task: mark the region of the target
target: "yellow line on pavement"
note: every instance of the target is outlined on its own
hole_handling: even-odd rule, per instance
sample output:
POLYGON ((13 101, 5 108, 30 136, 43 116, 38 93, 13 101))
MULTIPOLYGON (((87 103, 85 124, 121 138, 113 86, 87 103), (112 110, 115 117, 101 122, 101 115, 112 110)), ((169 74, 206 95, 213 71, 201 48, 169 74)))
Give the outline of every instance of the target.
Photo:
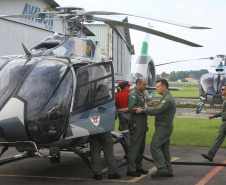
MULTIPOLYGON (((145 175, 141 175, 140 177, 136 177, 126 182, 136 182, 142 179, 151 173, 157 170, 157 168, 155 167, 152 168, 148 170, 149 173, 145 175)), ((180 159, 178 158, 171 158, 171 161, 174 161, 180 159)))
POLYGON ((0 174, 0 177, 17 177, 32 178, 37 178, 52 179, 62 179, 66 180, 64 179, 71 180, 94 180, 92 179, 82 178, 78 178, 64 177, 57 177, 43 176, 35 176, 21 175, 9 175, 5 174, 4 176, 4 174, 0 174))
MULTIPOLYGON (((66 177, 59 177, 43 176, 36 176, 20 175, 14 175, 0 174, 0 177, 14 177, 31 178, 38 178, 49 179, 53 179, 70 180, 88 180, 90 181, 95 179, 84 178, 80 178, 66 177)), ((103 181, 107 181, 120 182, 129 182, 133 183, 138 181, 142 179, 148 175, 152 173, 158 169, 155 167, 152 168, 148 170, 149 173, 145 175, 141 175, 141 177, 135 177, 130 180, 121 180, 117 179, 113 180, 109 179, 103 179, 103 181)), ((180 159, 178 158, 171 158, 171 161, 174 161, 180 159)))

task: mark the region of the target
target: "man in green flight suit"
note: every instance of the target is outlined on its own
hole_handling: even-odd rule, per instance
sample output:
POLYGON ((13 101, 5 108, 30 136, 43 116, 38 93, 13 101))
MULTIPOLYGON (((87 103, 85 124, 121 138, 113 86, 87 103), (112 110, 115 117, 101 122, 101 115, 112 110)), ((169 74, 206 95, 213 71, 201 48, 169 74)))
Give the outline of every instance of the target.
POLYGON ((136 111, 132 108, 136 108, 140 107, 142 110, 146 109, 147 105, 147 101, 150 101, 150 98, 143 92, 146 90, 147 82, 145 78, 141 77, 139 77, 136 81, 136 86, 133 91, 132 90, 128 96, 128 108, 130 112, 129 124, 130 140, 131 144, 128 151, 127 158, 127 164, 128 162, 127 171, 127 175, 129 176, 138 177, 142 175, 140 174, 148 174, 147 170, 142 169, 142 160, 145 147, 146 133, 147 130, 148 132, 147 119, 147 113, 136 114, 136 111))
POLYGON ((158 171, 150 176, 153 178, 164 177, 173 177, 173 171, 171 165, 171 160, 169 147, 170 145, 170 137, 173 131, 173 121, 176 110, 176 107, 174 98, 168 90, 168 85, 169 87, 167 80, 163 79, 161 79, 157 81, 156 89, 158 93, 159 94, 163 96, 161 100, 160 101, 159 105, 152 109, 148 109, 146 108, 142 111, 142 109, 140 108, 135 108, 137 114, 143 112, 148 114, 148 115, 155 116, 155 132, 152 139, 151 146, 151 153, 155 164, 158 171))
MULTIPOLYGON (((208 117, 209 119, 210 120, 214 118, 221 117, 222 119, 222 124, 221 124, 217 138, 214 140, 209 150, 208 154, 200 154, 206 159, 207 159, 212 162, 218 150, 222 144, 225 139, 226 133, 226 98, 223 102, 222 108, 220 113, 214 114, 216 115, 211 115, 208 117)), ((221 92, 224 97, 226 97, 226 85, 223 85, 221 89, 221 92)))
MULTIPOLYGON (((101 149, 103 149, 105 161, 107 165, 109 173, 108 175, 108 179, 116 179, 121 178, 121 175, 120 175, 116 172, 117 168, 117 166, 115 158, 113 152, 113 141, 112 137, 111 132, 104 132, 106 133, 101 133, 89 136, 90 142, 91 160, 91 164, 90 168, 94 174, 93 178, 97 180, 102 180, 101 158, 100 153, 101 155, 101 149)), ((107 87, 103 84, 102 84, 98 86, 97 90, 96 99, 100 99, 108 96, 109 95, 107 87)), ((117 119, 117 115, 115 113, 115 119, 117 119)))

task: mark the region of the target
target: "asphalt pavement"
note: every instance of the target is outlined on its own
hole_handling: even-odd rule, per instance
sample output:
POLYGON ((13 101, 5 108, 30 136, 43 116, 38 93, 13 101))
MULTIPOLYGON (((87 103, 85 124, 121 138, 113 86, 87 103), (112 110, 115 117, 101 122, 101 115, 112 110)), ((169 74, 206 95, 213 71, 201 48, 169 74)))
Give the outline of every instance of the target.
MULTIPOLYGON (((202 147, 170 146, 172 162, 184 162, 197 163, 194 165, 189 165, 173 164, 174 177, 163 177, 155 179, 151 178, 151 174, 156 172, 155 165, 151 162, 143 160, 143 168, 149 171, 149 174, 134 178, 126 175, 127 169, 126 165, 119 168, 117 171, 122 177, 116 180, 110 180, 107 178, 107 174, 103 175, 103 179, 99 181, 93 179, 93 174, 81 159, 76 155, 70 152, 61 152, 61 162, 58 164, 51 164, 47 158, 33 157, 35 158, 29 158, 6 164, 0 166, 0 184, 15 185, 19 184, 28 185, 53 185, 66 185, 79 184, 90 185, 95 184, 102 185, 111 184, 115 185, 122 184, 128 184, 135 183, 141 185, 145 184, 158 185, 202 185, 206 184, 209 185, 221 185, 226 183, 226 168, 222 166, 209 166, 214 163, 220 163, 218 164, 226 163, 226 149, 219 149, 213 162, 209 162, 199 154, 208 152, 208 148, 202 147)), ((116 144, 114 153, 117 161, 122 160, 124 154, 120 145, 121 144, 116 144)), ((14 155, 18 153, 15 149, 11 148, 3 156, 3 158, 14 155)), ((146 144, 145 152, 145 156, 151 159, 150 146, 146 144)), ((106 167, 103 154, 101 155, 102 161, 102 168, 106 167)), ((49 151, 42 151, 43 153, 47 153, 49 151)))
MULTIPOLYGON (((38 185, 42 184, 42 185, 81 184, 87 185, 98 184, 111 184, 115 185, 122 184, 129 184, 134 183, 142 185, 144 184, 159 185, 205 185, 203 184, 212 185, 221 185, 226 183, 226 168, 222 166, 209 166, 216 163, 221 164, 226 162, 226 148, 220 148, 215 157, 213 162, 209 162, 201 156, 201 153, 208 153, 208 147, 198 147, 176 146, 170 146, 172 162, 185 162, 188 164, 173 164, 174 177, 163 177, 155 179, 151 178, 151 174, 156 172, 155 164, 143 159, 143 168, 149 171, 149 174, 136 178, 130 177, 126 175, 127 169, 126 165, 121 167, 117 171, 122 177, 116 180, 110 180, 107 178, 107 174, 103 175, 103 180, 97 181, 92 178, 93 174, 79 156, 71 152, 61 152, 61 162, 58 164, 51 164, 48 158, 44 158, 36 157, 19 160, 14 162, 5 164, 0 166, 0 184, 15 185, 19 184, 28 185, 38 185), (189 164, 193 162, 193 166, 189 164)), ((177 108, 176 117, 187 118, 206 118, 210 115, 220 111, 217 109, 203 109, 201 113, 197 114, 195 108, 177 108)), ((122 161, 124 153, 120 144, 116 144, 114 147, 114 153, 117 161, 122 161)), ((2 159, 19 154, 14 148, 9 148, 9 150, 3 154, 2 159)), ((145 156, 151 159, 150 145, 146 145, 145 152, 145 156)), ((102 163, 102 167, 105 168, 104 155, 101 155, 102 163)), ((48 150, 41 150, 41 153, 48 154, 48 150)), ((88 144, 85 150, 88 150, 88 144)))

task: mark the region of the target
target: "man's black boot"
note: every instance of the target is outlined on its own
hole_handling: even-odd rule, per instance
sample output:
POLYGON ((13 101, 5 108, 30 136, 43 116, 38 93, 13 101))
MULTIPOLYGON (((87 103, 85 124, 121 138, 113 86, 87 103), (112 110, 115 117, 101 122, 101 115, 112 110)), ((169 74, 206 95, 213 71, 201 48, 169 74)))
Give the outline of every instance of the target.
POLYGON ((108 174, 108 179, 116 179, 121 178, 121 175, 117 174, 119 173, 116 173, 112 174, 108 174))
POLYGON ((160 172, 158 171, 150 176, 153 178, 165 177, 168 173, 166 172, 160 172))
POLYGON ((203 157, 211 162, 213 161, 213 159, 209 157, 209 156, 205 154, 201 154, 203 157))
POLYGON ((139 172, 135 171, 133 172, 127 172, 127 176, 140 177, 141 175, 139 172))
POLYGON ((102 175, 100 174, 96 174, 92 177, 97 180, 102 180, 102 175))
POLYGON ((141 174, 148 174, 148 171, 143 169, 137 169, 136 171, 140 173, 141 174))

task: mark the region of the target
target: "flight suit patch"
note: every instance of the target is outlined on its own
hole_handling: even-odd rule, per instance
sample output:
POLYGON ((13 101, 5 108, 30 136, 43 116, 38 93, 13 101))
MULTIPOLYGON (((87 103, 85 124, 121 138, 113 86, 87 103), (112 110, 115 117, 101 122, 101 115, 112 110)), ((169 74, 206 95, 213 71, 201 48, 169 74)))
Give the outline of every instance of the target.
POLYGON ((134 95, 132 95, 132 98, 136 98, 136 96, 134 95))
POLYGON ((166 103, 166 100, 162 100, 161 103, 164 104, 166 103))

